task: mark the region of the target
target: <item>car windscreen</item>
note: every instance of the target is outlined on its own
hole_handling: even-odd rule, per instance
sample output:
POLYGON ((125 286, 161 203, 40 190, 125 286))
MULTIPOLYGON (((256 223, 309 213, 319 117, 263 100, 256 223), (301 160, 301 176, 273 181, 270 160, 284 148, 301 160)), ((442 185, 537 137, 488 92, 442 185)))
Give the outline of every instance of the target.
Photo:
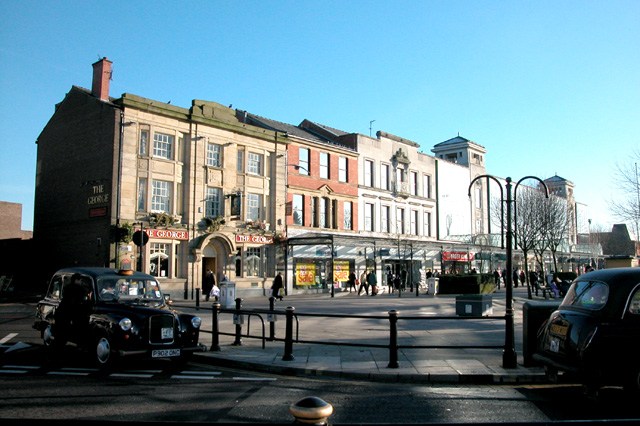
POLYGON ((602 282, 594 281, 583 281, 579 280, 574 282, 568 291, 561 305, 562 306, 570 306, 586 308, 592 310, 596 310, 600 309, 606 305, 609 294, 609 289, 608 285, 602 282))
POLYGON ((98 293, 99 299, 103 301, 119 301, 123 302, 144 300, 149 301, 163 301, 163 296, 157 281, 150 279, 143 279, 131 277, 103 277, 97 279, 98 293))

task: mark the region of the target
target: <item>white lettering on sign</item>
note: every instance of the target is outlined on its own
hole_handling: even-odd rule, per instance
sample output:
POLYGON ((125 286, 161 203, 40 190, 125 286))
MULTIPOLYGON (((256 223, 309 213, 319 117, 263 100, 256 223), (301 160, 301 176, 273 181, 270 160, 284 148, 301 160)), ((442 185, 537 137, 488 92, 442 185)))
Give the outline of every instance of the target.
POLYGON ((165 239, 188 240, 189 236, 188 231, 169 230, 157 229, 144 229, 144 232, 151 238, 165 239))
POLYGON ((110 202, 110 197, 108 193, 106 194, 104 193, 105 189, 104 184, 94 185, 91 188, 91 193, 95 195, 93 195, 88 197, 88 205, 92 205, 108 203, 110 202))
POLYGON ((273 237, 271 236, 244 235, 236 235, 236 242, 241 243, 248 243, 269 244, 273 244, 273 237))

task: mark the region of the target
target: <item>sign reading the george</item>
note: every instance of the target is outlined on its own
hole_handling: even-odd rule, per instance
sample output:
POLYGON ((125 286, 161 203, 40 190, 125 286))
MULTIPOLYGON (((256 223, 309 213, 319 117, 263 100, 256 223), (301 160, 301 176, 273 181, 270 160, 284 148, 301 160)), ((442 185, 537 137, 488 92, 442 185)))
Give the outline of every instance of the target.
POLYGON ((248 243, 269 244, 273 244, 273 237, 271 236, 246 235, 241 235, 237 234, 236 237, 236 243, 248 243))
POLYGON ((188 240, 189 236, 188 231, 169 230, 159 229, 147 228, 143 230, 150 238, 165 239, 184 240, 188 240))
POLYGON ((474 259, 474 253, 460 252, 443 252, 443 260, 446 261, 455 261, 468 262, 474 259))

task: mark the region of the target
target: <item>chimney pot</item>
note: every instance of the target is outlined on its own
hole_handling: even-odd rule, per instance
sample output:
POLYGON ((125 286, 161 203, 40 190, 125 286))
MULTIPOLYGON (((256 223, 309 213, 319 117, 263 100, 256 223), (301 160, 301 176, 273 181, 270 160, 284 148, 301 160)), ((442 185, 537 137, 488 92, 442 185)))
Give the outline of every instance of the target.
POLYGON ((111 76, 111 68, 112 62, 107 59, 107 57, 105 57, 93 64, 93 71, 92 94, 102 100, 107 102, 109 99, 109 88, 111 76))

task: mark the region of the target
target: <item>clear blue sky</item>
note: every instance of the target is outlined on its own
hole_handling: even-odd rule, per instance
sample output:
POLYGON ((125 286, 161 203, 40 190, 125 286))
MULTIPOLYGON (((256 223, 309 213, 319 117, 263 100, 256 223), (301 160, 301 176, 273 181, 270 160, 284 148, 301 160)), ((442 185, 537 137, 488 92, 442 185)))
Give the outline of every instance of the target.
POLYGON ((588 204, 592 221, 605 225, 619 221, 608 215, 606 203, 615 193, 611 172, 616 161, 624 161, 640 141, 640 1, 364 1, 174 1, 0 1, 0 200, 23 204, 23 229, 32 230, 36 158, 35 140, 72 84, 90 89, 93 62, 105 56, 113 61, 112 97, 126 92, 188 108, 192 99, 210 100, 291 124, 299 124, 305 118, 347 131, 368 134, 371 119, 374 133, 380 129, 420 143, 424 152, 458 134, 485 146, 487 173, 516 180, 529 174, 545 178, 557 174, 575 183, 577 201, 588 204))

